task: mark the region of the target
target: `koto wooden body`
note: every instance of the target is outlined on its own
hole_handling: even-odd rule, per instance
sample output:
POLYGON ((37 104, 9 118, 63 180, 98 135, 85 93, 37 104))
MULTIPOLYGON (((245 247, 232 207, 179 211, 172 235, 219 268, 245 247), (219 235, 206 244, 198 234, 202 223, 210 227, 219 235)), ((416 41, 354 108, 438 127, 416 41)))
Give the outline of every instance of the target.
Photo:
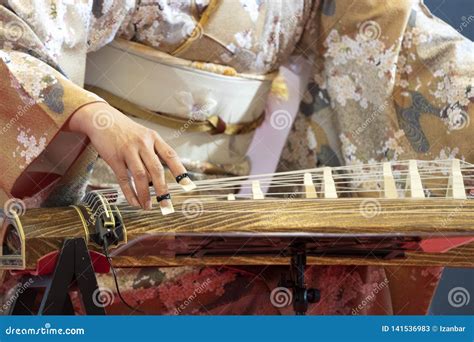
MULTIPOLYGON (((272 236, 306 236, 316 241, 320 239, 361 238, 390 238, 398 237, 419 240, 439 237, 452 238, 474 238, 474 201, 436 198, 420 199, 320 199, 314 200, 298 199, 223 201, 203 201, 191 212, 186 209, 187 202, 175 202, 176 213, 163 217, 159 210, 146 211, 133 210, 129 207, 119 208, 127 234, 128 243, 112 251, 114 265, 118 267, 130 267, 217 264, 240 265, 257 265, 288 264, 288 256, 247 256, 233 255, 202 257, 181 256, 172 252, 178 237, 195 236, 211 237, 225 236, 228 240, 233 237, 272 236), (140 244, 143 239, 147 239, 146 250, 140 244), (169 246, 168 250, 152 246, 163 246, 163 242, 169 246), (372 210, 366 209, 370 203, 372 210)), ((20 226, 24 247, 24 269, 35 269, 37 261, 49 253, 58 251, 65 239, 76 237, 88 238, 88 232, 74 207, 62 208, 51 208, 29 209, 12 224, 20 226)), ((474 267, 474 243, 457 247, 445 253, 426 253, 420 250, 407 251, 404 258, 380 259, 371 257, 369 252, 364 256, 317 256, 308 258, 308 264, 393 265, 428 265, 474 267)), ((3 229, 3 238, 7 235, 6 223, 3 229)), ((90 249, 101 250, 90 243, 90 249)))

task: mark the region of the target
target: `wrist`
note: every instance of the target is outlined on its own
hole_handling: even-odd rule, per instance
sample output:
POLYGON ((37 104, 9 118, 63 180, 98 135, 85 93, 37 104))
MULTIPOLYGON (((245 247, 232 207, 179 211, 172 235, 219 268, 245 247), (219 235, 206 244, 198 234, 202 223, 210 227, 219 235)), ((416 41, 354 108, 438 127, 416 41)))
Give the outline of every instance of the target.
POLYGON ((103 110, 109 106, 106 102, 96 102, 87 104, 78 109, 71 117, 69 121, 67 129, 70 131, 81 133, 90 136, 93 126, 94 118, 94 114, 101 110, 103 110))

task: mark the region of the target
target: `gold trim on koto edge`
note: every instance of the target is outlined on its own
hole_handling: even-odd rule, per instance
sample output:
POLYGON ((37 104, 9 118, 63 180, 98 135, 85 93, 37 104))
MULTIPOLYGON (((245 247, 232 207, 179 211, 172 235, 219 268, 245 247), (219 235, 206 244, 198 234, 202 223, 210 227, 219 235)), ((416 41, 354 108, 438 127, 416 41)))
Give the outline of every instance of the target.
POLYGON ((8 232, 7 228, 10 224, 15 228, 18 234, 20 241, 20 255, 11 254, 9 255, 4 255, 3 246, 0 246, 0 272, 8 269, 11 270, 24 270, 26 267, 26 239, 23 226, 21 222, 20 218, 16 212, 12 211, 9 216, 5 217, 0 223, 1 233, 0 240, 3 244, 7 236, 6 235, 8 232), (21 265, 17 265, 13 266, 10 264, 4 266, 4 260, 8 260, 8 261, 21 259, 21 265))
POLYGON ((21 252, 22 266, 21 270, 26 268, 26 239, 24 231, 23 226, 19 217, 16 212, 13 212, 14 219, 16 224, 16 227, 20 235, 21 243, 21 252))

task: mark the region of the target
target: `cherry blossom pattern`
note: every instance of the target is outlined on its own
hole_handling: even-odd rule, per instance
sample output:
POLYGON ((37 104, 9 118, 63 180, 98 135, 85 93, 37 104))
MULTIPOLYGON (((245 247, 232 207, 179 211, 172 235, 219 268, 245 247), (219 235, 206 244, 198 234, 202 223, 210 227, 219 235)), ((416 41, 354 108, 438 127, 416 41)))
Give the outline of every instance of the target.
POLYGON ((24 129, 19 129, 19 133, 17 139, 18 145, 12 155, 16 158, 23 158, 25 162, 21 164, 17 163, 20 169, 24 169, 28 165, 38 156, 42 153, 46 146, 46 139, 47 133, 39 137, 35 137, 34 135, 30 134, 30 129, 22 130, 24 129))

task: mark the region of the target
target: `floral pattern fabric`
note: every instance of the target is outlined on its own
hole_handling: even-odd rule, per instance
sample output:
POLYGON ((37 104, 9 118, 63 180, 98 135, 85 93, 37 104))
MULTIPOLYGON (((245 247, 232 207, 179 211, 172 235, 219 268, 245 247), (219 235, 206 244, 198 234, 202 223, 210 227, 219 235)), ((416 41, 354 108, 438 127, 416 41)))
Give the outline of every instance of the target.
POLYGON ((102 100, 95 95, 80 88, 63 75, 53 56, 32 29, 6 7, 0 6, 0 14, 3 30, 0 36, 0 93, 2 108, 0 117, 1 133, 0 137, 2 149, 0 160, 2 167, 2 176, 0 180, 0 202, 4 202, 9 197, 15 197, 33 200, 34 195, 51 184, 52 178, 48 176, 53 168, 58 172, 56 180, 64 175, 87 144, 82 136, 67 140, 71 151, 71 157, 55 163, 54 167, 48 166, 52 160, 48 160, 47 147, 54 145, 58 134, 71 115, 79 108, 86 104, 102 100))
MULTIPOLYGON (((474 53, 474 44, 443 22, 433 16, 421 1, 403 1, 379 3, 372 1, 321 1, 309 21, 297 51, 311 58, 314 72, 302 101, 286 146, 282 153, 279 171, 309 168, 319 166, 358 165, 383 161, 414 159, 431 160, 457 158, 473 163, 474 159, 472 144, 473 129, 470 122, 474 112, 474 53)), ((365 313, 384 314, 418 314, 426 312, 441 272, 441 268, 405 267, 372 268, 373 276, 356 278, 347 267, 332 267, 329 272, 342 276, 338 281, 326 272, 328 284, 339 284, 334 288, 328 289, 328 297, 322 299, 321 306, 327 300, 334 300, 321 313, 337 309, 340 314, 363 314, 351 302, 352 296, 371 304, 362 306, 365 313), (363 292, 371 288, 371 296, 365 298, 363 292), (343 285, 343 279, 351 279, 350 283, 343 285), (385 286, 374 295, 381 283, 385 286)), ((328 268, 312 266, 308 272, 325 272, 328 268)))

